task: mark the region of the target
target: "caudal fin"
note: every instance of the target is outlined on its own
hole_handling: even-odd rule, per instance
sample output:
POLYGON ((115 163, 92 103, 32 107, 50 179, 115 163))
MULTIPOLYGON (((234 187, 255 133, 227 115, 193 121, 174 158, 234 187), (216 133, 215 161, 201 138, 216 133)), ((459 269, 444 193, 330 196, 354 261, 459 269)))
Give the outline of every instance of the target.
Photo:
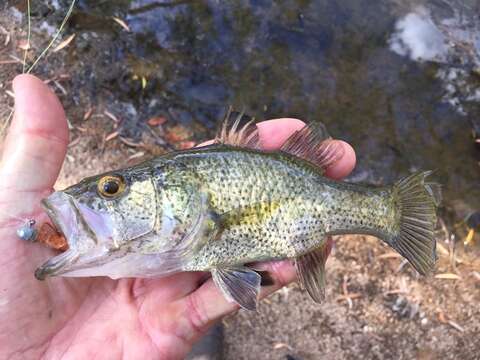
POLYGON ((434 233, 434 229, 437 221, 436 212, 436 208, 440 200, 439 185, 425 182, 427 176, 432 172, 417 172, 397 182, 393 187, 393 194, 397 207, 399 223, 399 227, 396 235, 390 239, 389 244, 410 262, 412 265, 420 274, 425 275, 429 273, 434 269, 436 257, 436 242, 434 233))

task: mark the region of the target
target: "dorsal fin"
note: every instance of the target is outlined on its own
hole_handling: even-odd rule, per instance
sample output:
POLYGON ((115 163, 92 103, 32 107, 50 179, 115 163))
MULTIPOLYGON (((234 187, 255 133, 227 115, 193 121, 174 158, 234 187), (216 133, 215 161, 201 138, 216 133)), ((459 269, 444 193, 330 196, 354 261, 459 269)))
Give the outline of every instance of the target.
POLYGON ((290 136, 280 149, 283 151, 301 158, 313 163, 325 170, 332 164, 344 155, 344 149, 339 143, 332 140, 327 131, 325 126, 321 122, 317 122, 305 126, 290 136))
POLYGON ((232 123, 230 120, 232 113, 232 108, 230 107, 226 115, 222 125, 215 139, 215 143, 243 147, 247 147, 256 149, 260 148, 259 136, 257 127, 254 123, 254 119, 251 120, 243 126, 239 127, 240 122, 244 115, 243 110, 232 123))

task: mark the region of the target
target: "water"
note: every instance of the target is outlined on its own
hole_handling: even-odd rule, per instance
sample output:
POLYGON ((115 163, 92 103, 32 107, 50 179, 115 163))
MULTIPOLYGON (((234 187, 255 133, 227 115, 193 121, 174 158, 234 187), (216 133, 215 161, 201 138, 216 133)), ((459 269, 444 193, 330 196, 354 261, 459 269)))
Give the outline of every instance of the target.
MULTIPOLYGON (((76 91, 71 98, 86 96, 94 102, 101 98, 111 101, 127 120, 121 130, 131 137, 139 136, 149 116, 162 114, 194 129, 198 139, 211 136, 228 104, 245 109, 257 118, 296 117, 310 121, 324 121, 333 136, 350 142, 357 151, 359 164, 349 180, 376 183, 390 182, 415 169, 436 169, 436 180, 444 185, 445 205, 456 213, 456 221, 480 208, 480 150, 475 144, 472 133, 480 133, 480 48, 479 8, 475 1, 450 2, 436 1, 415 2, 415 6, 403 1, 312 1, 302 0, 273 3, 269 1, 232 2, 206 1, 103 1, 81 0, 66 33, 76 32, 77 38, 63 64, 71 75, 76 91), (112 20, 112 15, 123 19, 131 29, 130 34, 112 20), (142 76, 147 80, 146 88, 142 89, 142 76)), ((38 10, 35 21, 59 22, 69 3, 64 0, 38 10)))

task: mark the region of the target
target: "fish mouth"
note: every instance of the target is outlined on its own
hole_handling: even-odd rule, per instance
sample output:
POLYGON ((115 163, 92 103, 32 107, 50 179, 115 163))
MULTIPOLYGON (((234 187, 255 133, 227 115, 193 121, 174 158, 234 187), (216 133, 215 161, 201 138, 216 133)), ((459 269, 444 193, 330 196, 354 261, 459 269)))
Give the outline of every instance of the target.
MULTIPOLYGON (((46 262, 35 271, 35 277, 39 280, 43 280, 50 276, 54 276, 63 275, 69 272, 89 265, 86 258, 81 256, 94 249, 98 242, 94 227, 93 229, 88 222, 88 216, 91 220, 93 216, 93 211, 89 213, 85 206, 78 204, 73 197, 62 192, 55 192, 47 198, 43 199, 41 203, 48 216, 58 231, 63 235, 67 242, 68 246, 68 250, 61 254, 52 258, 46 262)), ((100 226, 101 222, 97 221, 96 227, 100 226)), ((90 262, 94 260, 95 256, 89 258, 90 262)))
POLYGON ((56 230, 64 236, 70 248, 73 246, 73 236, 77 227, 77 222, 76 220, 77 216, 71 203, 69 196, 62 193, 56 192, 47 198, 42 200, 41 203, 48 216, 56 228, 56 230))
POLYGON ((79 255, 76 250, 76 246, 79 228, 77 218, 78 216, 73 205, 71 197, 61 192, 56 192, 40 202, 58 232, 61 233, 66 240, 68 245, 68 250, 61 254, 52 258, 46 262, 35 271, 35 277, 39 280, 44 280, 50 276, 60 275, 67 271, 71 264, 75 262, 79 255))

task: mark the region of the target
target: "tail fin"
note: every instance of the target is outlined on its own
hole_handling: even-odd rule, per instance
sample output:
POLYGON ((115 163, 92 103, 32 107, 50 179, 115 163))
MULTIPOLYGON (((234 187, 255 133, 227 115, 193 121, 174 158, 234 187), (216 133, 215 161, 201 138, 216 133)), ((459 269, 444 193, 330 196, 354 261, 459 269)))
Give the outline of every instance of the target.
POLYGON ((425 275, 429 273, 434 269, 436 257, 436 242, 434 234, 434 229, 437 221, 436 212, 436 207, 440 201, 439 185, 425 182, 426 177, 432 173, 430 172, 418 172, 407 177, 396 183, 393 187, 393 192, 399 216, 399 228, 396 236, 390 239, 389 244, 410 262, 412 265, 420 274, 425 275))

